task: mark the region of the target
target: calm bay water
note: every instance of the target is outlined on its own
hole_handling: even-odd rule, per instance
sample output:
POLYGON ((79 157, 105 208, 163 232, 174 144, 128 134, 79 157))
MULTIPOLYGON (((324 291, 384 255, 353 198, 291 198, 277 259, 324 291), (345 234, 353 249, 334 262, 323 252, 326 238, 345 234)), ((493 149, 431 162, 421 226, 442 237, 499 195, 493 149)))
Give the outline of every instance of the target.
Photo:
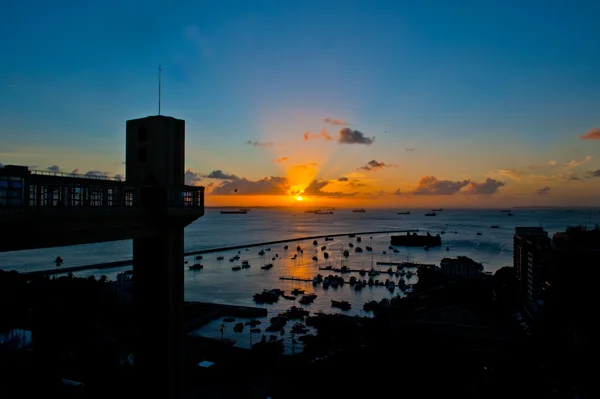
MULTIPOLYGON (((512 265, 512 240, 515 226, 543 226, 549 234, 565 230, 566 226, 600 224, 599 209, 513 209, 514 216, 509 216, 498 209, 482 210, 446 210, 438 212, 436 217, 423 216, 428 210, 410 210, 411 215, 398 215, 396 210, 368 210, 363 213, 355 213, 350 209, 335 209, 333 214, 314 214, 292 209, 252 209, 248 214, 220 214, 220 209, 208 208, 204 216, 185 229, 185 247, 187 251, 246 245, 285 239, 293 239, 286 251, 283 244, 270 245, 270 250, 263 257, 257 253, 262 249, 267 250, 267 246, 252 247, 240 250, 241 259, 249 261, 251 268, 232 272, 229 259, 239 251, 233 250, 203 255, 204 270, 190 271, 185 267, 185 300, 256 306, 251 296, 267 288, 282 288, 288 292, 297 287, 319 295, 314 303, 304 307, 313 313, 317 311, 332 312, 331 299, 346 300, 352 303, 352 309, 343 313, 353 315, 370 315, 361 308, 365 302, 398 295, 399 291, 390 292, 384 287, 366 287, 358 292, 348 285, 326 289, 308 282, 281 281, 280 276, 311 278, 319 273, 326 275, 331 273, 317 269, 330 263, 335 264, 342 249, 350 249, 350 255, 344 263, 352 269, 375 268, 386 270, 388 266, 376 266, 377 261, 411 261, 438 265, 442 257, 467 256, 484 265, 485 271, 494 272, 503 266, 512 265), (443 230, 442 246, 425 251, 422 247, 396 247, 400 251, 394 254, 389 250, 391 230, 419 229, 421 233, 439 234, 443 230), (347 234, 374 231, 383 232, 378 234, 361 235, 362 242, 347 236, 335 237, 333 241, 318 240, 317 246, 302 237, 322 235, 347 234), (350 242, 363 248, 369 244, 374 251, 354 252, 349 246, 350 242), (331 257, 326 262, 319 248, 325 244, 331 257), (299 244, 303 249, 295 261, 291 259, 299 244), (275 263, 271 270, 259 269, 266 262, 275 263), (319 261, 312 260, 313 255, 318 255, 319 261), (216 260, 217 256, 224 256, 224 260, 216 260), (275 254, 280 255, 273 261, 275 254)), ((55 256, 62 256, 65 267, 128 259, 132 258, 132 244, 130 240, 105 243, 46 249, 0 253, 0 269, 24 272, 51 269, 55 256)), ((78 271, 75 276, 106 275, 111 279, 130 266, 112 269, 78 271)), ((266 327, 268 318, 296 303, 281 298, 277 304, 263 305, 269 309, 269 315, 260 327, 266 327)), ((202 335, 220 338, 221 321, 217 320, 196 331, 202 335)), ((223 336, 238 340, 238 346, 248 346, 250 338, 249 333, 236 334, 228 327, 223 336)), ((398 280, 383 273, 377 278, 398 280)), ((416 275, 406 282, 416 283, 416 275)), ((194 263, 194 257, 190 256, 188 265, 194 263)))

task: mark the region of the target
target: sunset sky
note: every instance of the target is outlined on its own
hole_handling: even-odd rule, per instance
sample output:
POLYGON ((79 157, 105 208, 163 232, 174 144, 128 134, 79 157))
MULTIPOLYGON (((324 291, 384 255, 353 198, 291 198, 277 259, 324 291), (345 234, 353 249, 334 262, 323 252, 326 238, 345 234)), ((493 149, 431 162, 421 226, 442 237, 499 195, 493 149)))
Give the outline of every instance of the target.
POLYGON ((162 114, 186 120, 186 163, 188 184, 205 186, 207 206, 291 205, 305 207, 507 207, 523 205, 599 206, 600 192, 600 1, 351 1, 100 1, 22 1, 5 6, 0 32, 0 164, 27 165, 34 169, 124 174, 125 120, 157 114, 158 65, 162 63, 162 114))

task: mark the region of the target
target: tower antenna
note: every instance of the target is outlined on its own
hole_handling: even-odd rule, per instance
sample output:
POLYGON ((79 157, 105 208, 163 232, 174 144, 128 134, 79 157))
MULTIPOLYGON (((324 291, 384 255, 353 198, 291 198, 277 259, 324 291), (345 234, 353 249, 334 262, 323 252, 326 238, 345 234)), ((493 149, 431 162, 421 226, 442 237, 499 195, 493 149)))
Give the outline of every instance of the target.
POLYGON ((161 78, 162 68, 160 63, 159 65, 159 70, 158 89, 158 115, 161 115, 161 78))

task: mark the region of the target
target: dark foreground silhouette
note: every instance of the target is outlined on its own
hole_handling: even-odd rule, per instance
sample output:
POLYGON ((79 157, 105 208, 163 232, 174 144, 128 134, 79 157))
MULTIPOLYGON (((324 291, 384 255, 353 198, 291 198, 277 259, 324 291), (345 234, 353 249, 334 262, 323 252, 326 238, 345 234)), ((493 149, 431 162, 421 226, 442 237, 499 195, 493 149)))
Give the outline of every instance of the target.
MULTIPOLYGON (((276 345, 259 345, 253 350, 236 348, 218 340, 186 336, 184 397, 221 398, 321 398, 344 397, 403 397, 538 398, 573 397, 574 391, 584 398, 589 389, 584 371, 572 365, 560 347, 542 334, 530 334, 515 318, 515 278, 512 268, 503 268, 493 277, 449 281, 436 270, 422 268, 414 295, 409 298, 370 304, 375 317, 364 318, 335 315, 316 316, 305 320, 318 329, 318 336, 304 340, 303 351, 293 356, 283 356, 276 345), (206 369, 197 366, 203 359, 215 363, 206 369)), ((38 397, 59 394, 64 398, 137 398, 142 390, 152 392, 152 381, 138 381, 128 359, 135 341, 131 306, 117 295, 105 279, 27 277, 14 272, 0 272, 0 321, 2 329, 25 328, 33 332, 32 346, 24 349, 3 345, 0 354, 0 385, 5 387, 2 398, 38 397), (83 387, 65 380, 83 382, 83 387)))

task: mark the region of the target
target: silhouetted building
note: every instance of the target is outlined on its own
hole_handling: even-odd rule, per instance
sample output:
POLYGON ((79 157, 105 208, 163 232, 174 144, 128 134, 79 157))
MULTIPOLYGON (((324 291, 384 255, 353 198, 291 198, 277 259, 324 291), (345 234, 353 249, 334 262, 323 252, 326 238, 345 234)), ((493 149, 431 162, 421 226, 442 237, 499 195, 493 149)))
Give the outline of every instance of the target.
POLYGON ((550 240, 546 231, 541 227, 516 227, 513 239, 513 265, 515 269, 519 283, 518 293, 520 302, 524 305, 524 309, 532 319, 541 304, 541 293, 544 283, 543 268, 544 248, 550 245, 550 240))
POLYGON ((161 115, 126 121, 126 180, 88 173, 84 175, 51 171, 35 171, 23 166, 7 165, 0 169, 0 230, 7 232, 0 241, 0 252, 133 239, 133 298, 136 330, 134 366, 139 375, 139 396, 181 397, 183 386, 183 307, 184 303, 183 280, 184 265, 183 254, 183 229, 204 214, 204 187, 185 186, 185 121, 161 115))
POLYGON ((458 256, 455 258, 443 258, 440 263, 442 272, 448 277, 453 278, 470 278, 481 277, 483 274, 483 264, 476 262, 472 259, 465 256, 458 256))
POLYGON ((590 229, 581 226, 567 228, 565 232, 554 234, 551 240, 542 228, 515 227, 514 246, 514 264, 519 280, 521 297, 520 301, 536 328, 537 335, 541 340, 541 353, 547 363, 549 372, 554 374, 556 379, 578 387, 579 391, 593 396, 592 391, 596 390, 589 366, 593 361, 592 354, 598 352, 598 344, 595 337, 598 331, 594 317, 597 312, 599 302, 596 292, 598 279, 600 275, 600 228, 590 229))

